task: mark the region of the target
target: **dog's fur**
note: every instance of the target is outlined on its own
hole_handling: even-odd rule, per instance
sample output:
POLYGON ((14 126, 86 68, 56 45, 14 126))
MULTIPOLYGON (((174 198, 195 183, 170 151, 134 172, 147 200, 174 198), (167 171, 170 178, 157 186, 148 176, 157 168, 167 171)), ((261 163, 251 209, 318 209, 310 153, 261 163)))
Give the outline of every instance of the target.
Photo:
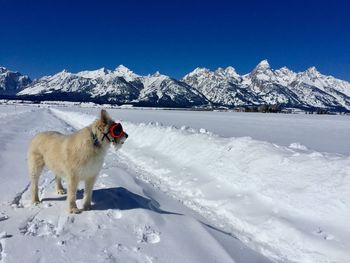
MULTIPOLYGON (((68 203, 69 213, 79 213, 82 211, 76 207, 76 193, 79 181, 84 180, 85 186, 83 204, 83 209, 87 210, 91 209, 91 199, 93 186, 102 166, 104 158, 108 148, 112 144, 119 149, 128 136, 124 134, 118 142, 111 142, 106 139, 102 140, 103 133, 107 133, 110 125, 113 121, 105 110, 101 110, 101 114, 100 118, 88 126, 70 135, 65 135, 58 132, 43 132, 36 135, 33 139, 29 147, 28 156, 28 161, 29 175, 31 179, 32 203, 39 203, 38 188, 38 180, 45 165, 56 175, 56 189, 58 194, 64 194, 65 192, 62 185, 61 178, 65 177, 67 181, 68 203), (93 138, 92 134, 96 135, 97 140, 93 138)), ((108 137, 112 139, 109 133, 108 137)))

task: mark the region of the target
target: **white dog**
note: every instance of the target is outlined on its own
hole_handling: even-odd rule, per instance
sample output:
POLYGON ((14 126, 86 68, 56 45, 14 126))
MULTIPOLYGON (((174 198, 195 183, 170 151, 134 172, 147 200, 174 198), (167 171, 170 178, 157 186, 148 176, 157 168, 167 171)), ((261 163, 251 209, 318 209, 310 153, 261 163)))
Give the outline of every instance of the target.
POLYGON ((70 213, 79 213, 82 211, 76 207, 76 193, 78 184, 81 180, 85 181, 85 186, 83 204, 83 209, 87 210, 91 209, 91 201, 93 185, 101 169, 106 152, 110 145, 113 144, 119 148, 125 141, 128 136, 123 130, 121 124, 113 121, 105 110, 101 110, 101 116, 89 126, 69 135, 65 135, 58 132, 45 132, 37 134, 33 139, 29 147, 28 156, 28 166, 32 184, 32 203, 39 203, 38 188, 38 180, 45 165, 56 175, 56 189, 59 194, 64 194, 65 192, 62 186, 61 177, 66 177, 68 184, 68 205, 70 213))

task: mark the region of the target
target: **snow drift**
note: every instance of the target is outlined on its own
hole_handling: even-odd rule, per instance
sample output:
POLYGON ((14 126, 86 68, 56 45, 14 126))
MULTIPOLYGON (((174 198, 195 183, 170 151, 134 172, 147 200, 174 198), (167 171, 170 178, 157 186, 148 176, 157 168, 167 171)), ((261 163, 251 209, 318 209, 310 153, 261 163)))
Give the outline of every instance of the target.
MULTIPOLYGON (((350 245, 350 228, 348 222, 350 214, 350 158, 342 155, 322 153, 311 151, 301 145, 293 145, 285 147, 245 137, 235 138, 222 138, 203 129, 197 130, 186 127, 165 127, 158 123, 139 124, 122 122, 129 135, 128 141, 118 154, 121 161, 125 166, 137 171, 140 178, 154 185, 204 216, 213 224, 223 230, 231 233, 251 247, 276 261, 309 262, 346 262, 350 256, 348 249, 350 245)), ((67 112, 51 109, 54 114, 75 128, 82 128, 94 120, 94 116, 73 112, 67 112)))

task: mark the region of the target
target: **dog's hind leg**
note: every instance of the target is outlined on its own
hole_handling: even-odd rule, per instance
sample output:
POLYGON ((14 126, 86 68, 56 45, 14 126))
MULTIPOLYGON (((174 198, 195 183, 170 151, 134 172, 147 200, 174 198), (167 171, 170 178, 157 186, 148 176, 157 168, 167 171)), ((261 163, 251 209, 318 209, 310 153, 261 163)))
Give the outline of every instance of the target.
POLYGON ((41 202, 39 201, 38 190, 38 184, 41 173, 44 167, 44 161, 42 155, 37 153, 31 153, 29 154, 28 155, 28 161, 29 175, 31 179, 31 185, 32 203, 35 204, 41 202))
POLYGON ((73 175, 70 175, 68 178, 68 196, 67 196, 69 212, 72 213, 76 214, 81 212, 81 210, 77 208, 76 201, 76 194, 79 180, 77 179, 79 178, 73 175))
POLYGON ((31 187, 32 199, 32 203, 35 204, 39 203, 40 202, 38 192, 38 186, 39 176, 32 176, 31 179, 31 187))
POLYGON ((62 185, 62 180, 60 176, 56 175, 55 177, 56 185, 56 192, 60 195, 64 195, 66 192, 62 185))
POLYGON ((91 208, 91 204, 92 192, 95 181, 97 176, 93 176, 95 177, 90 177, 85 180, 84 198, 83 199, 83 209, 86 210, 90 210, 91 208))

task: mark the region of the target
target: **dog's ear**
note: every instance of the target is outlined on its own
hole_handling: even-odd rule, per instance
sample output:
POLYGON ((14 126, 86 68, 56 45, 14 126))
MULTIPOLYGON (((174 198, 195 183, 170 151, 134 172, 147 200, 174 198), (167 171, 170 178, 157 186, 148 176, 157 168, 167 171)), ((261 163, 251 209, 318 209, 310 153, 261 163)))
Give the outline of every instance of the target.
POLYGON ((110 119, 110 117, 106 110, 103 109, 101 110, 101 114, 100 118, 103 123, 108 124, 110 119))

